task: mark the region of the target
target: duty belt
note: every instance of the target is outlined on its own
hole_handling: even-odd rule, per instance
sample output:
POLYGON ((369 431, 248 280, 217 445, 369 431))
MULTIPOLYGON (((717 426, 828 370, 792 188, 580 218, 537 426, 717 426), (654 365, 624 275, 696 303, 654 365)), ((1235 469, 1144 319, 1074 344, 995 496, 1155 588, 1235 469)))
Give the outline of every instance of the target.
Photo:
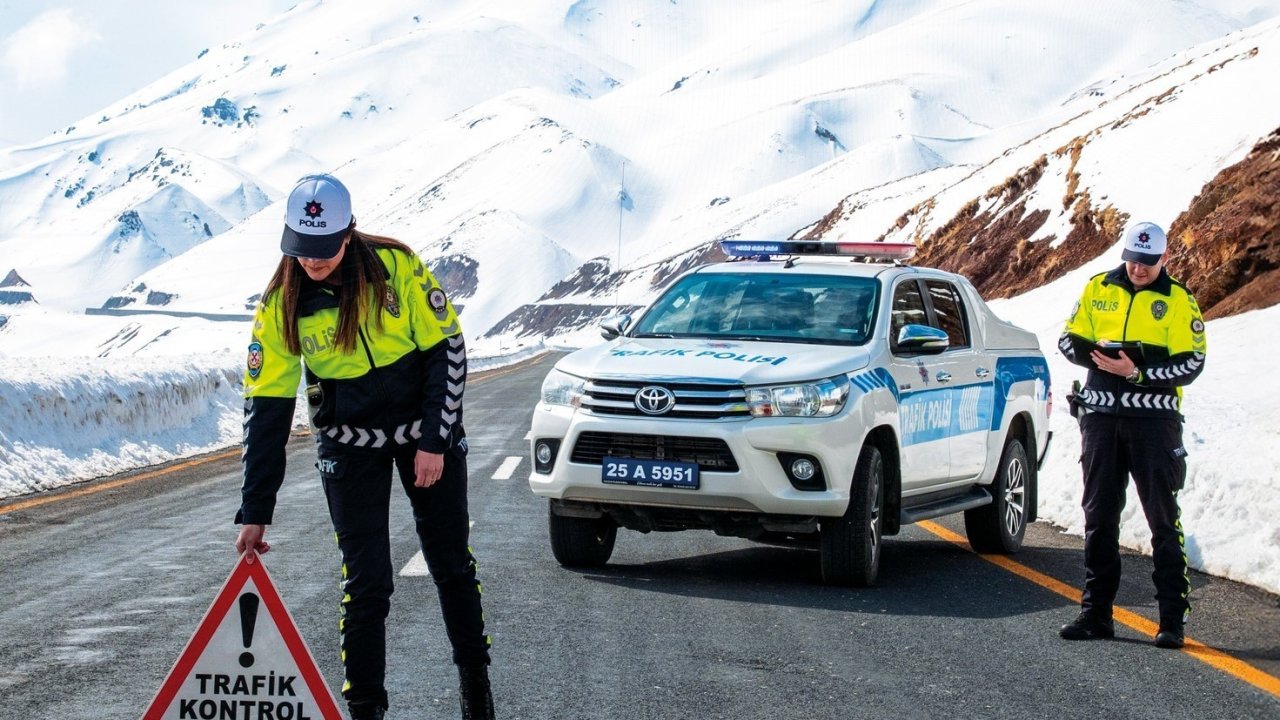
POLYGON ((390 439, 397 445, 403 445, 417 440, 422 436, 421 427, 422 420, 418 419, 413 422, 400 425, 390 431, 379 428, 363 428, 346 425, 333 426, 321 431, 324 435, 337 442, 357 447, 382 448, 390 439))

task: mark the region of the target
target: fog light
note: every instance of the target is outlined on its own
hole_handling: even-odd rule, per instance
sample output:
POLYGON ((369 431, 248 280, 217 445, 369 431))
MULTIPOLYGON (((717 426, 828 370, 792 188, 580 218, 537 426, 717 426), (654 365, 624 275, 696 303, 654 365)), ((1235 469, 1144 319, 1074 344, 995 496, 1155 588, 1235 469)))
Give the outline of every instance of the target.
POLYGON ((551 473, 561 441, 557 439, 550 439, 536 438, 533 442, 533 453, 534 469, 536 473, 545 475, 551 473))
POLYGON ((791 465, 791 472, 796 479, 802 481, 807 481, 812 479, 816 472, 816 467, 812 461, 806 458, 798 458, 791 465))
POLYGON ((804 454, 784 452, 779 452, 778 457, 782 470, 793 487, 798 490, 813 492, 825 491, 828 489, 821 464, 815 456, 804 454))

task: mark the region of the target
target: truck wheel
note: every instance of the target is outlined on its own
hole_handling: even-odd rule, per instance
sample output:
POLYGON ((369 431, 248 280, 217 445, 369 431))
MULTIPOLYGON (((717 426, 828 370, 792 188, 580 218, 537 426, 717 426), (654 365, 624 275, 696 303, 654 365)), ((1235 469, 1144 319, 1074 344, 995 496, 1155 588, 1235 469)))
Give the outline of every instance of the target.
POLYGON ((549 507, 549 530, 550 542, 554 557, 562 565, 568 567, 600 567, 607 563, 614 548, 617 532, 617 525, 607 516, 596 519, 564 516, 558 515, 549 507))
POLYGON ((854 473, 849 506, 843 517, 829 519, 820 525, 820 550, 822 578, 826 584, 865 587, 874 584, 877 578, 881 553, 884 474, 884 463, 880 452, 876 447, 868 445, 862 448, 854 473))
POLYGON ((994 499, 992 503, 965 512, 965 526, 970 545, 976 552, 983 553, 1010 554, 1015 553, 1021 548, 1025 534, 1029 484, 1031 480, 1031 471, 1022 442, 1017 438, 1012 437, 1006 442, 995 479, 990 488, 994 499))

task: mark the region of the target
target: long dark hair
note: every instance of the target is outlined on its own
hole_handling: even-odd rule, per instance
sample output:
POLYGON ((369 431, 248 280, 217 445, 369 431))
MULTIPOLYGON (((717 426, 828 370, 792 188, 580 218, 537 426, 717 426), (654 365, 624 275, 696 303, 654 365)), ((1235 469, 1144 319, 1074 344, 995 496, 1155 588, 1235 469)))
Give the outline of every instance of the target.
MULTIPOLYGON (((355 350, 361 323, 372 319, 374 328, 382 331, 382 312, 385 308, 387 293, 387 275, 385 266, 375 251, 380 248, 391 248, 412 255, 412 250, 405 244, 392 238, 367 234, 352 228, 344 257, 335 272, 341 272, 341 288, 335 344, 339 350, 349 353, 355 350)), ((307 276, 295 257, 284 255, 281 259, 263 294, 263 303, 267 302, 273 293, 280 292, 282 331, 285 344, 290 353, 297 355, 302 353, 297 321, 299 300, 303 283, 307 276)))

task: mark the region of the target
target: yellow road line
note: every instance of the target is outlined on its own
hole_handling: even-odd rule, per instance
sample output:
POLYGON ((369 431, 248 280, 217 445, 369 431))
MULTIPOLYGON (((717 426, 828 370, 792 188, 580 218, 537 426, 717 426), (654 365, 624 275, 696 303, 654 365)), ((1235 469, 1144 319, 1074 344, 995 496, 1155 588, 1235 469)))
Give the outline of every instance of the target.
MULTIPOLYGON (((1280 697, 1280 679, 1226 653, 1203 644, 1188 637, 1183 652, 1215 668, 1252 685, 1276 697, 1280 697)), ((1052 577, 1039 572, 1002 555, 978 554, 980 558, 1078 604, 1082 598, 1080 591, 1052 577)), ((1145 635, 1154 636, 1158 631, 1158 624, 1136 613, 1118 607, 1113 609, 1113 620, 1145 635)), ((965 538, 938 524, 930 521, 916 523, 921 528, 944 540, 968 550, 972 550, 965 538)))
MULTIPOLYGON (((55 502, 96 493, 189 468, 228 458, 241 453, 238 446, 209 456, 179 463, 168 467, 107 481, 87 484, 69 491, 36 497, 7 504, 0 504, 0 515, 41 506, 55 502)), ((508 366, 492 370, 479 372, 468 381, 473 384, 512 373, 544 357, 544 353, 508 366)))
POLYGON ((183 462, 160 469, 81 487, 65 492, 33 498, 0 506, 0 514, 10 513, 44 505, 54 502, 96 493, 189 468, 228 458, 240 454, 239 447, 229 450, 225 450, 209 456, 183 462))

